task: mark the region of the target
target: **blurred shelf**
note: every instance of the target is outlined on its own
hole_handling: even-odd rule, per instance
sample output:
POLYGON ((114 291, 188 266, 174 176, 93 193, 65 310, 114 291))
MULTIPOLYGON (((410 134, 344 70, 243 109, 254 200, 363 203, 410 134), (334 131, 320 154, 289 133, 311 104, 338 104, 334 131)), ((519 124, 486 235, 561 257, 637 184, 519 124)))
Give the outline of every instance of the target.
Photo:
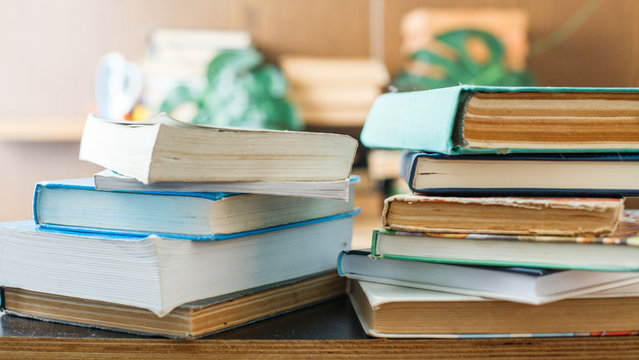
POLYGON ((37 118, 33 117, 23 118, 10 118, 0 118, 0 141, 11 142, 76 142, 80 141, 84 124, 84 118, 66 117, 47 117, 37 118))

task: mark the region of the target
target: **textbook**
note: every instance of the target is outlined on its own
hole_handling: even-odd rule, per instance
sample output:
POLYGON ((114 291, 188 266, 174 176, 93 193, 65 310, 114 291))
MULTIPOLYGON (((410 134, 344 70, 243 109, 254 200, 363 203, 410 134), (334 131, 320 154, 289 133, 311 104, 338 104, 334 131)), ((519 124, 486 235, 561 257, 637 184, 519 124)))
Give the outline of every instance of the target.
POLYGON ((165 316, 160 317, 148 310, 119 304, 50 294, 14 288, 5 288, 3 299, 4 312, 12 315, 80 326, 127 332, 138 334, 176 338, 197 338, 251 323, 318 303, 343 295, 346 288, 345 280, 332 272, 263 287, 180 305, 165 316))
POLYGON ((478 297, 397 286, 361 281, 350 281, 348 293, 356 313, 366 333, 370 336, 396 338, 468 338, 601 336, 607 334, 627 335, 636 334, 637 324, 639 317, 636 307, 639 300, 639 286, 636 284, 537 306, 503 301, 489 300, 478 297))
POLYGON ((185 192, 190 193, 203 192, 247 193, 258 194, 323 198, 345 200, 349 200, 349 189, 351 182, 359 182, 359 176, 352 176, 348 179, 329 181, 247 181, 225 182, 160 182, 149 184, 144 184, 134 178, 121 175, 107 169, 97 173, 93 177, 96 189, 100 190, 146 192, 185 192))
MULTIPOLYGON (((354 211, 352 190, 349 201, 330 199, 254 194, 214 193, 140 192, 131 191, 125 192, 104 191, 96 190, 91 178, 49 182, 41 182, 36 184, 34 199, 34 219, 42 228, 51 228, 121 234, 127 232, 137 236, 152 234, 196 240, 218 240, 244 236, 248 233, 354 211)), ((350 186, 355 187, 355 181, 350 186)))
POLYGON ((458 197, 428 196, 416 194, 398 194, 385 199, 382 214, 382 225, 394 230, 439 233, 478 233, 540 235, 610 235, 616 228, 624 208, 623 198, 547 198, 505 197, 458 197))
POLYGON ((92 162, 123 175, 132 177, 145 184, 157 182, 281 181, 332 181, 343 180, 349 177, 358 142, 347 135, 320 133, 211 127, 186 123, 174 120, 163 113, 151 119, 138 122, 128 122, 103 119, 90 115, 86 122, 80 146, 80 159, 92 162))
POLYGON ((639 282, 639 272, 590 271, 580 270, 571 270, 557 271, 539 268, 471 266, 386 258, 373 259, 368 251, 351 250, 340 253, 337 266, 340 275, 353 279, 432 290, 491 298, 537 305, 639 282))
POLYGON ((272 231, 268 231, 222 241, 191 241, 151 235, 144 237, 123 236, 84 232, 42 230, 31 221, 0 223, 0 286, 118 304, 147 309, 160 316, 164 316, 182 304, 285 281, 335 269, 335 257, 341 251, 349 248, 352 235, 352 212, 328 218, 319 219, 272 231))
POLYGON ((639 195, 639 154, 631 153, 563 153, 509 154, 445 155, 436 153, 416 152, 407 152, 402 155, 402 176, 412 191, 431 195, 502 196, 513 196, 612 197, 635 196, 639 195))
POLYGON ((495 87, 460 85, 452 87, 420 91, 384 94, 378 97, 372 107, 362 130, 361 141, 368 148, 387 148, 435 152, 444 154, 479 153, 595 151, 610 152, 639 150, 639 88, 567 88, 545 87, 495 87))
POLYGON ((639 244, 637 240, 639 233, 639 212, 635 210, 626 210, 615 232, 609 236, 540 236, 462 233, 452 234, 396 231, 380 228, 374 230, 371 251, 373 258, 388 258, 472 265, 531 267, 555 269, 572 269, 596 271, 639 271, 639 244))

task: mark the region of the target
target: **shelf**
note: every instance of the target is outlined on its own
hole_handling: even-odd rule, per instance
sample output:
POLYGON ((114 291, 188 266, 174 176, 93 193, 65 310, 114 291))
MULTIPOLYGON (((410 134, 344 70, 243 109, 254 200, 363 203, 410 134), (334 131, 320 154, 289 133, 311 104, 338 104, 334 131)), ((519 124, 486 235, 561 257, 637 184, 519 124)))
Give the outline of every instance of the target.
POLYGON ((31 118, 0 118, 0 141, 9 142, 76 142, 80 141, 84 124, 84 117, 49 117, 35 118, 31 118))

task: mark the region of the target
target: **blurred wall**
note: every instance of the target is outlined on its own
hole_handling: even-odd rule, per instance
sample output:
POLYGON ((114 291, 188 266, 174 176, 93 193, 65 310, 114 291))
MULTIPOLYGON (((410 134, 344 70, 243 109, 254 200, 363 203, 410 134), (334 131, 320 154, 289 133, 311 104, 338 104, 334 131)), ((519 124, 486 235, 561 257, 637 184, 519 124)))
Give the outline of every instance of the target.
MULTIPOLYGON (((99 168, 77 161, 77 141, 85 115, 93 105, 93 77, 98 59, 107 51, 118 50, 134 61, 143 57, 146 33, 153 27, 244 29, 250 32, 257 46, 272 60, 283 53, 342 56, 368 56, 372 53, 384 60, 392 73, 399 68, 399 21, 407 11, 420 6, 449 7, 492 6, 497 7, 523 7, 530 12, 530 38, 532 42, 553 32, 588 0, 580 0, 262 0, 0 0, 0 143, 0 221, 31 217, 31 192, 34 182, 40 180, 88 176, 99 168), (70 137, 47 135, 59 132, 61 125, 69 129, 70 137), (40 133, 45 140, 31 141, 25 133, 40 133), (14 130, 16 123, 21 131, 14 130)), ((639 86, 639 1, 631 0, 599 1, 597 11, 562 44, 530 59, 529 64, 541 85, 586 86, 639 86)))

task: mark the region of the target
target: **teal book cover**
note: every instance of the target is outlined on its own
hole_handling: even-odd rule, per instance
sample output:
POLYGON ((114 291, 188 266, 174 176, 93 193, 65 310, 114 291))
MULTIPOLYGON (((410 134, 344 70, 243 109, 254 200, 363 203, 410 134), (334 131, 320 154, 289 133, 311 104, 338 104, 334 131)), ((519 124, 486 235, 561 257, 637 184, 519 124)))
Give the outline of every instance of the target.
POLYGON ((557 87, 500 87, 460 85, 454 87, 399 93, 387 93, 378 97, 371 108, 361 133, 361 141, 366 147, 436 152, 449 155, 469 153, 550 152, 563 151, 580 152, 639 151, 639 126, 628 114, 636 115, 636 107, 639 102, 639 88, 579 88, 557 87), (587 136, 581 137, 583 125, 593 121, 600 123, 587 136), (475 98, 482 100, 478 93, 488 98, 473 106, 472 123, 468 119, 469 102, 475 98), (478 137, 477 145, 470 144, 465 134, 473 123, 473 135, 478 137), (527 138, 517 139, 520 133, 526 134, 527 138), (603 135, 609 136, 608 140, 600 140, 603 135), (493 123, 496 118, 500 121, 496 127, 493 123), (601 132, 601 126, 611 130, 601 132), (483 142, 480 137, 488 137, 483 142), (509 128, 516 123, 518 127, 509 128), (565 129, 567 123, 570 127, 565 129))
POLYGON ((391 259, 467 265, 524 267, 531 268, 543 268, 559 270, 573 270, 631 272, 639 272, 639 210, 625 210, 615 231, 610 236, 552 236, 530 235, 462 233, 436 233, 397 231, 386 228, 378 228, 373 230, 371 246, 371 257, 375 259, 391 259))

